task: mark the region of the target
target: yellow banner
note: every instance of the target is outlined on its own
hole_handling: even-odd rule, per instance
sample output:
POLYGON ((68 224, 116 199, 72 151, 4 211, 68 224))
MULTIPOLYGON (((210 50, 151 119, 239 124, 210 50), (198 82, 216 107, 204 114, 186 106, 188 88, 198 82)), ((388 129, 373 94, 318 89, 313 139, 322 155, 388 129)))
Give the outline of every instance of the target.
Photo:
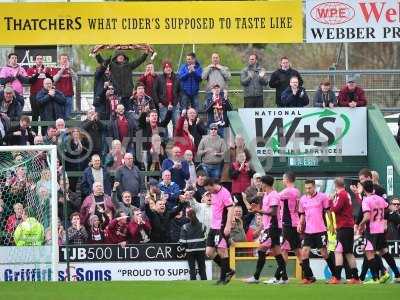
POLYGON ((67 3, 14 3, 0 4, 0 45, 91 44, 117 44, 140 43, 158 44, 203 43, 299 43, 303 42, 303 25, 302 4, 300 0, 287 1, 190 1, 175 2, 165 1, 161 2, 67 3))

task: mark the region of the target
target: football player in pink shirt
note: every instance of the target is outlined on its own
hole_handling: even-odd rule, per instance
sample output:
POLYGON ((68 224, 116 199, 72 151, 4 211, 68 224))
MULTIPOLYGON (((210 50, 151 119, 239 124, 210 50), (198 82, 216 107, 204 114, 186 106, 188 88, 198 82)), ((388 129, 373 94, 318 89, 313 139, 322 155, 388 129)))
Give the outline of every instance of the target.
POLYGON ((251 211, 257 213, 263 214, 263 231, 260 236, 260 246, 258 252, 258 257, 256 269, 254 276, 245 280, 246 283, 259 283, 259 278, 262 270, 265 264, 266 252, 270 249, 276 260, 278 267, 275 273, 275 277, 263 283, 280 284, 284 284, 288 283, 288 278, 286 270, 286 264, 281 252, 280 241, 280 237, 282 229, 282 225, 280 215, 280 197, 277 191, 274 190, 273 186, 274 182, 274 178, 270 176, 263 176, 261 179, 263 192, 264 193, 261 210, 256 203, 251 204, 251 211), (282 277, 279 281, 277 277, 282 277))
POLYGON ((299 204, 299 209, 300 219, 298 227, 298 231, 300 234, 304 233, 304 237, 302 251, 302 269, 304 273, 303 283, 306 284, 314 283, 316 280, 310 267, 309 256, 311 249, 319 249, 322 257, 327 261, 328 265, 333 275, 335 271, 334 268, 328 260, 327 243, 327 229, 325 225, 324 215, 327 213, 328 217, 332 218, 329 208, 329 198, 326 194, 316 191, 315 182, 314 180, 305 180, 305 195, 301 197, 299 204))
POLYGON ((229 191, 218 183, 217 179, 207 178, 204 183, 204 188, 211 193, 211 224, 207 240, 206 255, 214 260, 214 261, 221 269, 220 278, 217 282, 217 284, 227 284, 236 272, 229 267, 228 247, 229 249, 229 238, 234 211, 232 197, 229 191))
POLYGON ((287 262, 288 252, 289 249, 295 253, 299 261, 301 261, 301 254, 300 250, 301 246, 301 241, 299 233, 297 232, 297 228, 299 221, 298 208, 300 196, 300 191, 296 188, 294 184, 296 179, 295 174, 291 171, 287 171, 283 176, 283 184, 285 187, 280 193, 280 217, 282 221, 282 234, 283 236, 282 253, 287 262))
POLYGON ((366 195, 362 202, 363 218, 359 225, 359 233, 365 232, 366 241, 365 252, 372 275, 372 280, 364 282, 368 284, 379 284, 379 266, 374 254, 378 252, 386 261, 392 270, 395 276, 394 282, 400 283, 400 274, 394 259, 388 251, 385 235, 385 210, 388 206, 388 203, 381 197, 374 194, 374 186, 372 181, 368 180, 361 184, 366 195))

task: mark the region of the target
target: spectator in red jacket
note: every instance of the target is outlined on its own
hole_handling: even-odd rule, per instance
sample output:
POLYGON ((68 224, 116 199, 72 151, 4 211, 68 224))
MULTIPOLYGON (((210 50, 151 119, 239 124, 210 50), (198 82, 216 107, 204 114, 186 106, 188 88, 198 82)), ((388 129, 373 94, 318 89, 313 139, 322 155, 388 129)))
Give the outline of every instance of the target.
POLYGON ((145 73, 139 77, 138 81, 142 83, 144 85, 145 89, 145 94, 149 96, 153 99, 155 99, 153 90, 153 86, 155 81, 157 77, 157 75, 154 71, 154 67, 153 63, 149 63, 146 65, 145 72, 145 73))
POLYGON ((338 97, 338 106, 343 107, 348 107, 352 108, 357 107, 363 107, 367 106, 367 101, 365 95, 365 93, 363 89, 357 85, 357 77, 354 76, 349 78, 346 85, 340 91, 338 97))
POLYGON ((190 132, 189 129, 189 125, 188 121, 183 114, 178 120, 177 123, 175 130, 174 145, 180 148, 182 154, 183 153, 184 153, 188 150, 193 151, 191 152, 195 155, 196 151, 196 147, 194 143, 194 138, 190 132))
POLYGON ((151 226, 149 221, 144 219, 143 216, 141 209, 135 208, 133 211, 133 215, 128 225, 128 238, 129 242, 134 243, 146 243, 150 241, 150 236, 151 226))
POLYGON ((13 205, 14 213, 7 218, 6 226, 5 224, 5 228, 6 234, 10 238, 6 240, 11 244, 9 245, 13 244, 13 240, 12 242, 14 232, 17 226, 23 221, 22 217, 24 210, 23 205, 20 203, 16 203, 13 205))
POLYGON ((117 218, 111 220, 109 224, 106 229, 106 243, 109 244, 118 244, 122 246, 124 248, 127 242, 128 224, 128 218, 129 218, 125 213, 120 211, 117 215, 117 218))

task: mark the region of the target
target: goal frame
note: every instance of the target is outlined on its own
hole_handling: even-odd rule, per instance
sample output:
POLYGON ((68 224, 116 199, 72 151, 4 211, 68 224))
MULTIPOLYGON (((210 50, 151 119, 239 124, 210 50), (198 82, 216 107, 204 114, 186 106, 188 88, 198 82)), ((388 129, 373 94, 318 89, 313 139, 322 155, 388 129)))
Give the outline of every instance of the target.
POLYGON ((51 236, 52 240, 51 247, 51 270, 52 272, 51 277, 52 281, 58 281, 58 268, 59 256, 58 233, 58 215, 57 182, 57 145, 34 145, 30 146, 0 146, 0 152, 25 151, 46 151, 50 153, 50 167, 49 165, 51 176, 51 236))

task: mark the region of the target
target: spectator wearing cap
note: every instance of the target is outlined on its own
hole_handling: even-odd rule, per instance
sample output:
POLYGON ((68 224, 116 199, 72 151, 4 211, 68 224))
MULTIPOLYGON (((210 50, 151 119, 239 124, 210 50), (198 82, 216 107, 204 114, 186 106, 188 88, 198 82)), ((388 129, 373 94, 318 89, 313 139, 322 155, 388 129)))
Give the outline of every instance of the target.
POLYGON ((161 119, 164 119, 168 111, 168 106, 171 105, 173 106, 172 113, 172 119, 174 126, 176 122, 179 114, 179 107, 181 100, 181 85, 178 76, 173 72, 172 65, 171 61, 163 61, 163 73, 156 78, 153 85, 153 89, 154 101, 157 108, 159 112, 161 119))
POLYGON ((146 65, 144 74, 143 74, 139 77, 138 82, 142 83, 145 88, 145 94, 154 99, 154 83, 157 79, 158 75, 155 73, 154 68, 154 64, 151 62, 146 65))
POLYGON ((282 92, 281 99, 281 106, 284 107, 304 107, 308 105, 309 103, 309 99, 308 95, 306 91, 303 87, 299 85, 299 78, 297 77, 292 77, 290 80, 289 87, 288 87, 282 92))
POLYGON ((229 71, 228 67, 220 65, 220 57, 218 53, 213 53, 211 57, 211 64, 204 68, 202 75, 202 79, 207 81, 206 88, 206 93, 212 93, 212 89, 216 84, 219 85, 225 96, 227 96, 228 85, 228 81, 231 79, 231 75, 229 71))
POLYGON ((252 178, 251 185, 246 189, 244 193, 247 201, 251 203, 252 202, 257 198, 255 197, 263 197, 264 193, 262 191, 262 184, 261 179, 262 175, 259 173, 255 173, 252 178))
POLYGON ((110 196, 112 190, 111 179, 109 174, 105 168, 101 166, 101 160, 99 155, 96 154, 91 157, 90 165, 83 171, 83 174, 81 180, 81 188, 82 198, 86 197, 92 193, 92 187, 95 182, 99 182, 102 183, 104 189, 104 193, 110 196))
POLYGON ((343 107, 348 107, 352 108, 359 107, 363 107, 367 106, 367 101, 365 95, 365 93, 363 89, 357 85, 358 76, 352 76, 347 80, 347 84, 340 91, 338 97, 338 106, 343 107))
POLYGON ((15 126, 12 126, 6 133, 6 138, 5 136, 6 144, 10 146, 13 145, 34 145, 34 133, 30 127, 30 120, 28 116, 22 115, 19 122, 19 125, 15 126))
POLYGON ((8 56, 8 64, 0 69, 0 84, 5 85, 10 84, 13 90, 20 95, 23 95, 23 83, 28 83, 28 79, 27 74, 25 70, 22 66, 18 64, 18 57, 16 53, 10 53, 8 56))
POLYGON ((178 185, 180 190, 184 189, 186 185, 186 180, 190 179, 189 167, 188 163, 183 159, 182 154, 180 147, 174 146, 171 150, 170 157, 164 160, 162 164, 162 171, 167 170, 171 172, 171 180, 178 185))
POLYGON ((200 83, 202 79, 202 69, 196 57, 195 53, 188 53, 186 56, 186 63, 181 65, 179 69, 179 77, 180 79, 182 92, 181 109, 187 109, 191 107, 197 110, 199 109, 199 102, 198 98, 200 83))
POLYGON ((266 71, 264 68, 259 65, 257 56, 254 52, 253 54, 249 55, 248 64, 241 72, 240 77, 240 82, 243 87, 244 91, 244 108, 258 108, 263 107, 263 101, 264 103, 263 94, 263 89, 268 83, 266 71))
POLYGON ((284 56, 280 60, 280 68, 275 71, 271 75, 271 77, 269 82, 269 86, 276 89, 276 105, 279 107, 286 107, 286 105, 282 103, 282 94, 285 89, 287 89, 290 84, 290 80, 293 76, 298 78, 298 85, 301 86, 303 85, 303 80, 299 72, 291 67, 288 57, 284 56))
POLYGON ((229 121, 227 115, 228 111, 232 110, 231 104, 228 98, 225 98, 223 93, 219 85, 215 84, 212 89, 212 94, 208 94, 205 104, 205 111, 208 117, 208 127, 211 124, 216 124, 218 127, 218 133, 222 138, 224 135, 224 128, 229 127, 229 121))
POLYGON ((210 124, 210 131, 209 135, 203 137, 200 143, 198 148, 197 155, 199 157, 203 169, 209 178, 219 179, 221 174, 221 165, 224 160, 224 156, 227 149, 227 146, 224 140, 217 134, 218 130, 218 125, 213 123, 214 124, 210 124))
POLYGON ((112 194, 111 198, 114 205, 117 211, 121 211, 123 212, 130 217, 132 217, 133 213, 133 209, 136 207, 132 204, 132 197, 130 192, 129 191, 125 191, 121 193, 121 197, 122 201, 120 201, 118 196, 117 187, 119 186, 119 182, 115 182, 113 186, 112 194))
POLYGON ((131 111, 133 112, 138 116, 148 108, 149 109, 155 109, 155 105, 153 100, 150 96, 145 93, 145 86, 140 82, 139 82, 136 87, 137 88, 133 90, 132 96, 129 98, 128 102, 122 103, 125 106, 127 111, 131 111))
POLYGON ((388 223, 387 226, 387 239, 390 240, 400 240, 400 199, 398 198, 393 198, 389 206, 389 210, 386 215, 385 220, 386 218, 388 223))
POLYGON ((313 101, 313 106, 316 107, 322 107, 333 108, 337 106, 337 100, 335 94, 332 90, 331 88, 331 84, 329 80, 325 80, 321 82, 319 87, 314 96, 313 101))
POLYGON ((117 170, 115 176, 115 182, 118 182, 119 184, 117 187, 118 195, 122 195, 122 192, 126 191, 130 192, 133 200, 133 205, 140 208, 140 202, 139 193, 144 191, 144 184, 143 177, 138 167, 134 165, 134 156, 130 153, 126 153, 124 156, 124 165, 117 170))
POLYGON ((168 170, 166 170, 162 172, 162 179, 158 186, 161 193, 164 197, 164 199, 166 203, 167 210, 172 210, 175 206, 176 204, 181 191, 179 185, 172 181, 171 172, 168 170))
POLYGON ((5 87, 5 89, 1 92, 0 93, 0 113, 2 113, 6 114, 11 121, 15 121, 19 120, 22 113, 22 109, 23 109, 21 105, 17 100, 14 92, 12 88, 10 87, 5 87))

